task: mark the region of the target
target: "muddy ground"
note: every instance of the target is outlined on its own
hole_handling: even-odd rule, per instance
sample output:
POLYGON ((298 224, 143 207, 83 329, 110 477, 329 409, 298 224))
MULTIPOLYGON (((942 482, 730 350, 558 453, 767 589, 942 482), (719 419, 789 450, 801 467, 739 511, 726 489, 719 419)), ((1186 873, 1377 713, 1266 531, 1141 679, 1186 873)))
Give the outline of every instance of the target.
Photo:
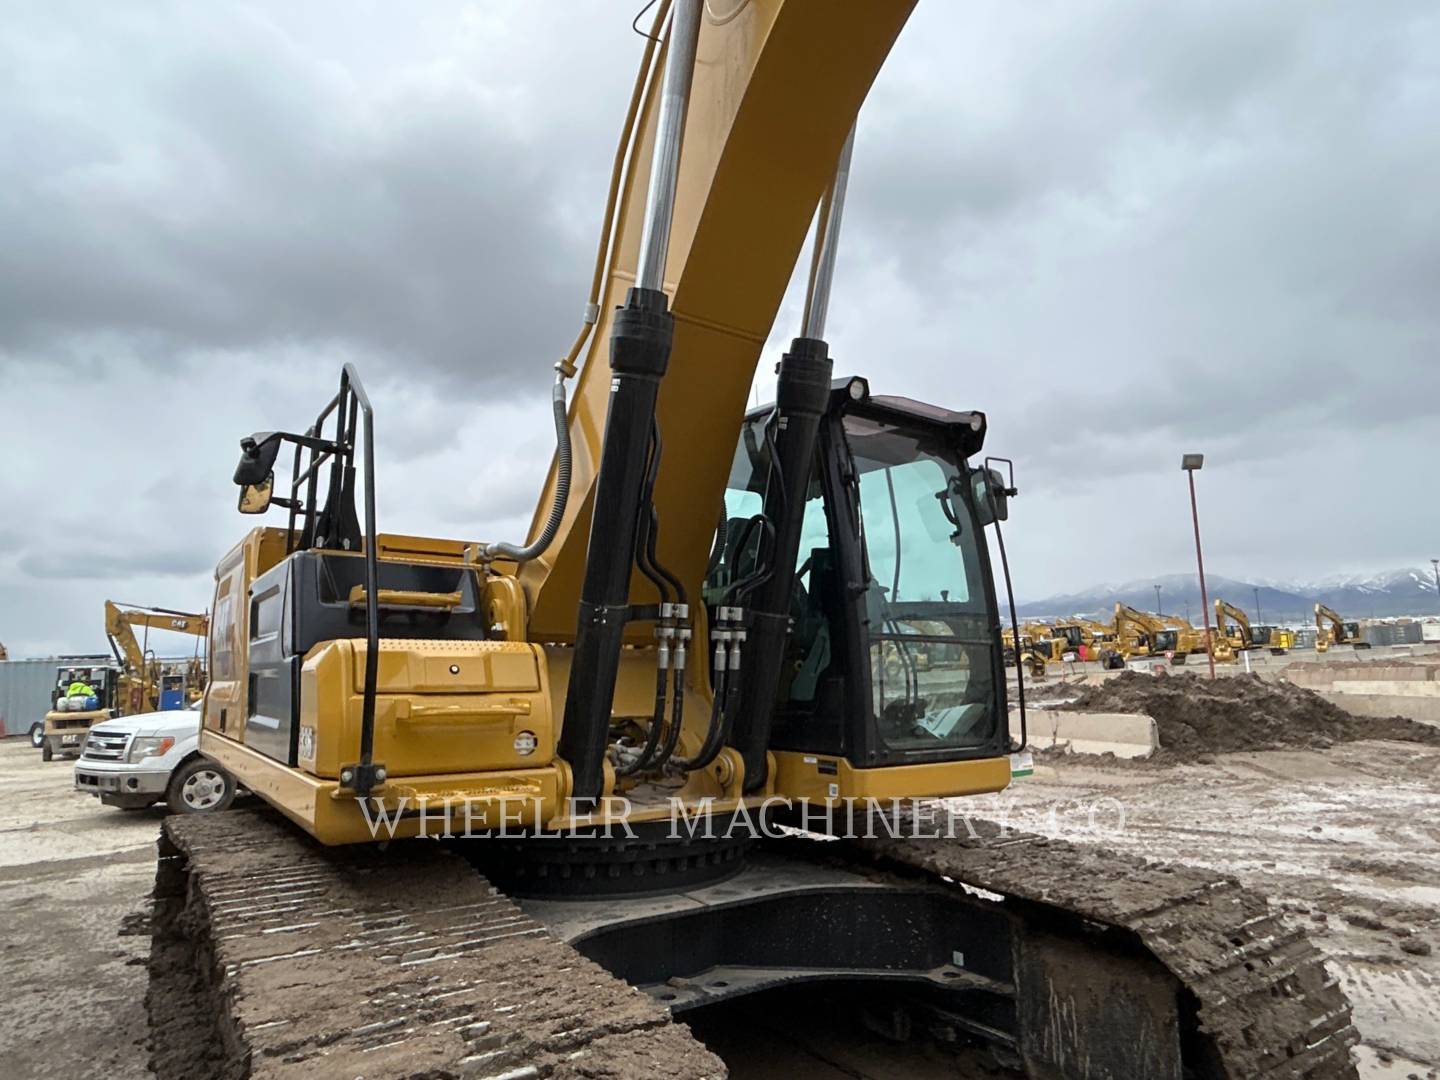
POLYGON ((1005 819, 1018 828, 1229 873, 1266 895, 1305 927, 1348 992, 1363 1041, 1361 1075, 1367 1077, 1435 1077, 1440 1066, 1440 746, 1360 740, 1324 748, 1216 754, 1212 762, 1140 765, 1074 757, 1039 764, 1035 776, 1017 782, 1005 793, 966 801, 972 813, 1005 819))
MULTIPOLYGON (((1440 1077, 1440 981, 1440 746, 1363 741, 1306 749, 1218 754, 1211 763, 1129 765, 1074 758, 1046 764, 1002 795, 967 801, 964 808, 1027 829, 1221 870, 1266 893, 1307 927, 1349 993, 1363 1040, 1361 1074, 1367 1078, 1440 1077)), ((29 746, 12 740, 0 743, 0 947, 9 992, 0 1011, 0 1055, 6 1077, 106 1076, 110 1080, 147 1077, 144 999, 148 938, 123 934, 127 918, 143 910, 154 879, 154 845, 160 814, 116 812, 72 791, 70 763, 43 764, 29 746)), ((790 1080, 893 1074, 894 1055, 878 1073, 854 1057, 838 1062, 830 1052, 834 1032, 749 1025, 751 1048, 772 1048, 748 1075, 782 1075, 790 1080)))
POLYGON ((1377 718, 1355 716, 1310 690, 1282 681, 1266 681, 1255 675, 1229 675, 1212 680, 1194 673, 1160 677, 1128 670, 1096 686, 1084 687, 1063 709, 1147 714, 1156 720, 1162 758, 1191 759, 1201 754, 1296 747, 1324 749, 1338 743, 1370 738, 1440 745, 1440 729, 1401 717, 1377 718))

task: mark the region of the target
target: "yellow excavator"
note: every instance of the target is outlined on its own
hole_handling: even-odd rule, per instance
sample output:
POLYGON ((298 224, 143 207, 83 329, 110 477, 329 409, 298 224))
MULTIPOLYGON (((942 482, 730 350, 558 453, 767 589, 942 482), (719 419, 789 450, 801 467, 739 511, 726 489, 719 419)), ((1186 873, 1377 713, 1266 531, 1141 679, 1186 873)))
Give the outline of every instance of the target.
POLYGON ((260 798, 265 808, 165 822, 153 928, 151 1060, 159 1077, 194 1075, 197 1039, 177 1015, 211 1024, 220 1069, 288 1076, 716 1077, 745 1069, 757 1026, 794 1034, 827 1024, 826 1060, 845 1060, 845 1041, 877 1040, 849 1075, 891 1075, 983 1060, 991 1075, 1079 1078, 1352 1077, 1349 1007, 1312 948, 1233 880, 1007 830, 931 800, 1003 790, 1026 739, 1010 737, 1000 611, 989 560, 1015 484, 983 455, 986 415, 881 394, 862 377, 836 377, 824 336, 857 111, 912 7, 901 0, 661 0, 621 136, 584 325, 553 380, 557 452, 524 544, 381 533, 376 523, 377 410, 348 364, 337 392, 306 427, 245 437, 234 477, 242 511, 285 510, 285 524, 252 530, 218 563, 200 747, 260 798), (813 217, 816 235, 800 332, 779 362, 775 405, 745 412, 752 375, 813 217))
POLYGON ((182 665, 161 663, 148 643, 149 630, 158 630, 195 637, 203 641, 209 634, 209 615, 153 607, 121 606, 107 599, 105 606, 105 619, 107 638, 124 671, 120 681, 121 700, 118 704, 122 715, 183 708, 201 699, 205 685, 204 664, 198 655, 182 665), (137 627, 145 632, 145 643, 135 637, 137 627))
POLYGON ((1182 664, 1198 652, 1205 654, 1205 634, 1189 624, 1189 620, 1177 615, 1154 615, 1155 620, 1159 625, 1151 639, 1152 655, 1158 652, 1169 652, 1173 664, 1182 664))
POLYGON ((1114 643, 1108 648, 1102 644, 1102 657, 1118 655, 1122 663, 1134 657, 1157 656, 1168 656, 1172 665, 1184 664, 1191 653, 1205 650, 1204 638, 1181 617, 1151 614, 1121 603, 1116 603, 1113 623, 1114 643))
POLYGON ((79 753, 87 732, 94 723, 113 717, 185 707, 199 701, 205 686, 204 664, 198 655, 183 664, 163 663, 148 646, 148 632, 153 629, 193 636, 203 641, 208 635, 208 616, 153 607, 124 607, 106 599, 103 614, 107 638, 121 670, 111 678, 106 673, 112 669, 97 668, 87 682, 95 692, 90 698, 66 693, 67 685, 58 685, 51 710, 45 714, 41 746, 42 760, 51 761, 57 753, 79 753), (146 645, 135 634, 136 627, 146 631, 146 645))
POLYGON ((1112 625, 1114 634, 1114 648, 1126 659, 1150 656, 1153 635, 1164 629, 1164 624, 1149 614, 1119 602, 1115 606, 1112 625))
POLYGON ((1216 624, 1215 657, 1217 661, 1233 661, 1240 651, 1251 649, 1268 648, 1273 655, 1285 655, 1294 643, 1293 634, 1285 628, 1266 625, 1251 625, 1245 610, 1218 598, 1214 602, 1216 624))
POLYGON ((1317 635, 1315 648, 1317 653, 1324 653, 1334 645, 1349 644, 1355 649, 1367 649, 1371 647, 1369 642, 1364 641, 1359 623, 1355 621, 1346 621, 1333 609, 1321 603, 1315 603, 1314 612, 1317 635))

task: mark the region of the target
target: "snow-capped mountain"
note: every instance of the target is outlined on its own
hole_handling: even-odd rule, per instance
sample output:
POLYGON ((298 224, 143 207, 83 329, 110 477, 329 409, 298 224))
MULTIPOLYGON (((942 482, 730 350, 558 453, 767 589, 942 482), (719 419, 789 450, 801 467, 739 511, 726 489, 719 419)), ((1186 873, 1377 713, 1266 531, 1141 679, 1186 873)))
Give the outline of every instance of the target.
MULTIPOLYGON (((1309 623, 1315 603, 1323 603, 1347 617, 1357 619, 1408 616, 1440 615, 1435 578, 1430 567, 1399 569, 1381 573, 1335 575, 1311 581, 1242 580, 1215 574, 1207 574, 1207 591, 1212 604, 1217 597, 1244 609, 1259 622, 1309 623)), ((1201 605, 1198 579, 1193 572, 1094 586, 1080 592, 1049 597, 1019 605, 1019 614, 1028 617, 1078 615, 1109 618, 1117 602, 1148 611, 1157 611, 1156 585, 1160 585, 1158 611, 1183 615, 1198 624, 1201 605)))

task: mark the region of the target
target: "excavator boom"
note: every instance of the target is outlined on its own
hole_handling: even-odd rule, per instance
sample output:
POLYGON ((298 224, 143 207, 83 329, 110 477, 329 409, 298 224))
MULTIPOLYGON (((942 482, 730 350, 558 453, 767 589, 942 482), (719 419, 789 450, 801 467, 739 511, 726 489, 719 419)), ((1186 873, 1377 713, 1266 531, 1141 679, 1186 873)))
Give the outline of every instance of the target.
MULTIPOLYGON (((662 280, 675 322, 669 360, 654 412, 661 433, 669 433, 653 496, 660 522, 657 558, 683 581, 698 582, 704 572, 714 533, 714 515, 694 508, 719 507, 729 469, 728 456, 712 449, 736 445, 754 371, 822 194, 826 191, 864 98, 913 7, 913 0, 755 0, 735 5, 733 20, 706 15, 701 22, 662 280)), ((599 315, 573 397, 569 421, 573 459, 567 510, 548 552, 523 564, 519 576, 531 605, 528 628, 534 641, 573 638, 590 534, 590 523, 611 391, 610 351, 615 319, 636 276, 645 224, 653 145, 662 105, 662 82, 656 78, 645 95, 618 199, 618 214, 598 301, 599 315)), ((554 497, 557 471, 553 465, 532 523, 531 538, 538 534, 554 497)), ((649 588, 636 571, 636 590, 649 588)))

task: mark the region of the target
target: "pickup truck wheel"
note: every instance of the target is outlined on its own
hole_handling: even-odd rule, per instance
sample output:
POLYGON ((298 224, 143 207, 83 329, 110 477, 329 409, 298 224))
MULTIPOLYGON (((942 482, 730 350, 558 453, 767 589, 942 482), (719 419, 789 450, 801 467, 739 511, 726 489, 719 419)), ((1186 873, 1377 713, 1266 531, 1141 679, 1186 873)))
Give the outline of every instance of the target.
POLYGON ((37 722, 32 724, 29 730, 29 736, 32 747, 39 749, 44 743, 45 739, 43 722, 37 722))
POLYGON ((166 801, 172 812, 183 814, 213 813, 227 809, 233 801, 235 793, 235 780, 215 763, 203 758, 194 758, 180 766, 173 774, 167 788, 166 801))

